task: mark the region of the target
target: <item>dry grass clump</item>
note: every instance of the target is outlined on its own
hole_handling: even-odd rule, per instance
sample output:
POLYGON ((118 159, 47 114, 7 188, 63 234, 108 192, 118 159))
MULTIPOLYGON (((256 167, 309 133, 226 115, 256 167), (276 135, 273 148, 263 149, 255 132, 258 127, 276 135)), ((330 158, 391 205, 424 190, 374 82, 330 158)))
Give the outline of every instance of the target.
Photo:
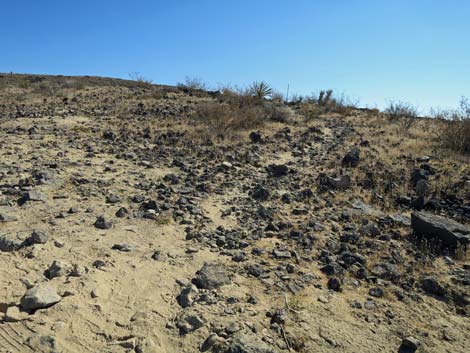
POLYGON ((463 154, 470 154, 470 103, 468 99, 463 96, 460 102, 460 108, 456 110, 434 112, 434 117, 440 119, 445 120, 443 125, 438 134, 438 139, 441 145, 444 147, 463 154))

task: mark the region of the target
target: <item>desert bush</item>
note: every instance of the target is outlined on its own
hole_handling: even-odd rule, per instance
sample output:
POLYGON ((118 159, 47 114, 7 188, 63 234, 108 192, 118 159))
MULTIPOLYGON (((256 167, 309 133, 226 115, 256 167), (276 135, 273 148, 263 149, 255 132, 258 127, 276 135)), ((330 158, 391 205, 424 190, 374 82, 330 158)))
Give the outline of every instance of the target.
POLYGON ((387 115, 390 121, 395 123, 399 126, 401 130, 406 131, 410 129, 414 124, 418 115, 418 111, 416 107, 409 103, 400 101, 391 101, 384 111, 387 115))
POLYGON ((225 136, 238 130, 248 128, 253 128, 260 125, 263 120, 263 116, 262 107, 253 105, 241 107, 223 102, 215 101, 210 101, 199 104, 194 115, 198 121, 206 125, 210 130, 212 132, 218 136, 225 136))
POLYGON ((196 77, 192 77, 186 76, 184 82, 177 83, 177 87, 186 90, 194 91, 198 90, 207 91, 208 87, 206 83, 200 78, 196 77))
POLYGON ((438 117, 444 120, 443 125, 438 134, 438 140, 443 147, 465 154, 470 154, 470 103, 468 98, 462 97, 459 109, 451 111, 441 111, 438 117))
POLYGON ((274 103, 266 103, 263 108, 266 119, 271 121, 278 122, 286 123, 287 122, 290 115, 289 111, 286 107, 277 105, 274 103))
POLYGON ((240 130, 256 128, 268 121, 284 122, 288 119, 289 113, 284 106, 276 102, 260 99, 258 95, 254 95, 251 89, 245 90, 226 86, 219 88, 218 98, 198 105, 195 111, 194 116, 196 120, 206 125, 211 132, 219 136, 224 136, 232 134, 240 130))
POLYGON ((397 120, 404 117, 409 118, 416 118, 418 115, 418 109, 411 104, 406 102, 396 101, 397 102, 391 101, 384 111, 388 116, 392 120, 397 120))
POLYGON ((186 81, 177 83, 177 88, 182 91, 189 94, 190 95, 198 97, 207 97, 208 95, 207 91, 209 90, 208 86, 201 78, 193 77, 186 76, 185 80, 186 81))
POLYGON ((253 105, 262 104, 262 102, 252 95, 250 89, 243 89, 238 87, 224 86, 219 88, 220 95, 218 97, 221 102, 225 102, 231 106, 237 106, 240 108, 253 105))
POLYGON ((147 84, 149 85, 152 84, 152 80, 146 78, 141 74, 138 72, 133 72, 128 74, 131 80, 136 81, 140 83, 147 84))

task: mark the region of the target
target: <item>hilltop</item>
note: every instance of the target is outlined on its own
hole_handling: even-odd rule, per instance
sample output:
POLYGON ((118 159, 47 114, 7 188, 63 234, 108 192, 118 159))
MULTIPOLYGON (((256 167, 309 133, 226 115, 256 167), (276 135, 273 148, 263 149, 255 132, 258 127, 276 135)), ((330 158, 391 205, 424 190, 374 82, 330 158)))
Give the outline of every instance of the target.
POLYGON ((284 101, 261 82, 244 92, 227 87, 211 92, 195 82, 177 86, 155 85, 149 82, 84 76, 80 77, 6 74, 0 74, 0 262, 0 352, 209 352, 228 353, 315 352, 467 352, 470 341, 470 265, 467 245, 470 241, 470 167, 468 156, 443 145, 436 134, 448 128, 450 122, 355 107, 325 90, 318 98, 284 101))

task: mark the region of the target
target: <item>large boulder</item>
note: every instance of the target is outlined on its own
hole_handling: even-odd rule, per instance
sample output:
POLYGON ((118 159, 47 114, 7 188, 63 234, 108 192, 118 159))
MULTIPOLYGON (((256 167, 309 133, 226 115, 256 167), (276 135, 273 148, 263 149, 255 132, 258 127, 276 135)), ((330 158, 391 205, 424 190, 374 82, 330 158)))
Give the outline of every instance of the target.
POLYGON ((413 212, 411 216, 412 229, 417 236, 430 239, 439 240, 444 245, 451 248, 455 248, 462 245, 467 245, 470 241, 470 229, 467 227, 453 220, 443 217, 423 212, 413 212))

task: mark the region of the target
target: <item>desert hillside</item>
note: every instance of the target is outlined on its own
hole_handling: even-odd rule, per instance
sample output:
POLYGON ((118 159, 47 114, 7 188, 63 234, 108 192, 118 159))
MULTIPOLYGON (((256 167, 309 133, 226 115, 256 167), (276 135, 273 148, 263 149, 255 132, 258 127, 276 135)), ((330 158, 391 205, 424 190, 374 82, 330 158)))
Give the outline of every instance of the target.
POLYGON ((470 241, 470 165, 467 153, 442 142, 441 131, 449 131, 449 121, 356 107, 326 91, 311 99, 294 98, 286 102, 261 81, 245 91, 228 88, 208 92, 196 81, 174 87, 152 84, 136 77, 136 81, 105 78, 0 74, 0 327, 0 352, 272 353, 289 352, 440 352, 465 353, 470 346, 470 257, 467 246, 470 241))

